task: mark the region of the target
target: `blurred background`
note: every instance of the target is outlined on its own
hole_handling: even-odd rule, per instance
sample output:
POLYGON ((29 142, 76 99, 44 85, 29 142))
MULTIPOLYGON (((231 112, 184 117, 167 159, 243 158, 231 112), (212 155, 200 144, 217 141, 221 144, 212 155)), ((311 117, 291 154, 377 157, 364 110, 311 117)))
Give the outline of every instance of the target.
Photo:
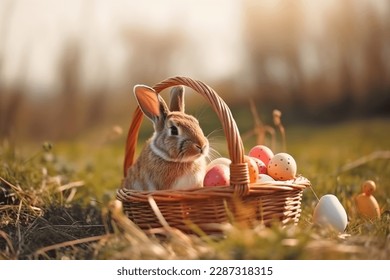
MULTIPOLYGON (((322 123, 337 122, 352 118, 389 117, 390 109, 390 1, 386 0, 241 0, 188 1, 181 0, 152 1, 54 0, 0 0, 0 138, 21 141, 25 139, 38 140, 71 139, 103 126, 127 129, 135 104, 131 89, 136 84, 143 83, 151 86, 167 77, 179 75, 201 80, 215 89, 235 112, 249 109, 249 100, 254 100, 262 118, 276 108, 282 111, 285 123, 322 123)), ((205 105, 197 96, 190 95, 197 107, 205 105)))

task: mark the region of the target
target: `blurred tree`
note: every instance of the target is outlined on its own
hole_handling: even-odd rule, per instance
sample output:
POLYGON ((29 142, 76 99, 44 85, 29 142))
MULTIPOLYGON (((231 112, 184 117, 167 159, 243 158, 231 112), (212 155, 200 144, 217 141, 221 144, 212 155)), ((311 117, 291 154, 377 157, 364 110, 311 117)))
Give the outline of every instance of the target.
MULTIPOLYGON (((368 109, 382 113, 389 113, 390 99, 390 16, 383 19, 379 19, 372 7, 368 7, 366 14, 367 19, 361 21, 360 28, 366 28, 366 30, 363 34, 364 38, 362 38, 364 66, 364 74, 358 78, 364 80, 364 87, 363 91, 367 93, 364 99, 359 101, 359 109, 363 110, 364 107, 368 104, 370 108, 368 109)), ((387 5, 390 11, 390 4, 387 5)))
POLYGON ((7 39, 8 35, 8 24, 13 15, 14 7, 16 1, 8 1, 3 4, 3 9, 1 13, 0 20, 0 138, 8 138, 11 133, 11 129, 15 121, 16 115, 18 111, 18 108, 23 98, 21 90, 17 92, 13 94, 5 87, 2 74, 3 73, 4 57, 3 57, 7 39))
POLYGON ((285 103, 290 101, 298 96, 298 87, 302 78, 298 54, 299 45, 303 23, 301 1, 287 1, 274 3, 254 1, 249 0, 244 3, 244 37, 246 41, 247 51, 250 58, 250 66, 252 75, 251 79, 258 99, 267 100, 272 99, 279 103, 285 103))
MULTIPOLYGON (((390 27, 378 18, 378 12, 374 10, 374 6, 361 1, 357 3, 351 0, 340 1, 337 7, 331 10, 327 18, 328 26, 326 34, 330 44, 334 44, 336 48, 336 56, 332 59, 335 64, 335 68, 337 88, 333 93, 336 104, 340 114, 363 115, 369 113, 376 113, 377 107, 383 106, 385 99, 383 95, 386 91, 388 96, 390 89, 389 77, 390 73, 386 64, 390 62, 390 57, 386 57, 386 47, 390 43, 386 31, 390 27)), ((387 104, 389 104, 389 97, 387 97, 387 104)))
POLYGON ((307 20, 307 13, 313 12, 314 5, 310 8, 305 7, 305 1, 261 1, 245 0, 243 7, 243 15, 244 35, 250 70, 248 75, 252 86, 250 91, 257 101, 270 106, 277 104, 283 111, 290 110, 297 116, 301 115, 315 120, 328 120, 384 112, 390 104, 390 30, 390 16, 382 17, 385 13, 389 16, 390 3, 383 3, 389 10, 380 16, 377 6, 366 1, 355 1, 349 0, 336 2, 331 5, 323 5, 321 11, 316 11, 322 23, 322 28, 313 29, 309 28, 312 23, 307 20), (311 67, 304 69, 306 61, 311 62, 311 67), (309 69, 315 69, 315 74, 311 73, 309 69))
POLYGON ((174 70, 177 57, 175 55, 182 47, 185 42, 183 33, 176 29, 159 32, 146 29, 136 28, 125 28, 122 32, 123 42, 128 53, 127 69, 126 74, 131 84, 140 83, 151 85, 166 78, 173 68, 174 70))
POLYGON ((78 41, 74 39, 69 39, 64 45, 64 50, 59 63, 59 76, 61 80, 61 87, 59 99, 60 99, 60 103, 59 113, 57 117, 57 126, 61 131, 56 132, 66 137, 69 137, 75 134, 81 128, 81 118, 80 118, 82 106, 80 79, 80 70, 81 48, 78 41))

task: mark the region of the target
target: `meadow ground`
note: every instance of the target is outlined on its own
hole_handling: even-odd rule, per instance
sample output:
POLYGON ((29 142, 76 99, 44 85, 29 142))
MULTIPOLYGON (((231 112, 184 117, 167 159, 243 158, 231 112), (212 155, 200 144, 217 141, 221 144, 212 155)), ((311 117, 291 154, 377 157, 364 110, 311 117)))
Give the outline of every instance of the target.
MULTIPOLYGON (((4 140, 0 146, 0 259, 277 259, 390 259, 390 143, 389 139, 390 119, 386 118, 365 120, 357 120, 334 124, 292 126, 287 128, 287 152, 294 156, 298 165, 298 171, 311 181, 313 187, 304 191, 302 202, 302 213, 298 225, 283 227, 276 225, 266 228, 260 224, 254 228, 240 228, 233 224, 227 228, 223 237, 195 236, 176 231, 168 231, 164 239, 146 235, 130 222, 114 204, 115 192, 121 182, 124 145, 124 135, 113 135, 111 130, 96 131, 71 141, 47 143, 14 143, 4 140), (348 226, 343 234, 313 225, 312 214, 318 198, 326 194, 335 194, 348 214, 348 226), (371 220, 362 219, 357 215, 353 199, 360 191, 362 182, 369 179, 374 180, 377 185, 375 196, 381 208, 381 219, 371 220)), ((213 135, 211 140, 215 149, 225 156, 223 137, 213 135)), ((255 144, 255 137, 250 137, 243 142, 247 150, 255 144)))

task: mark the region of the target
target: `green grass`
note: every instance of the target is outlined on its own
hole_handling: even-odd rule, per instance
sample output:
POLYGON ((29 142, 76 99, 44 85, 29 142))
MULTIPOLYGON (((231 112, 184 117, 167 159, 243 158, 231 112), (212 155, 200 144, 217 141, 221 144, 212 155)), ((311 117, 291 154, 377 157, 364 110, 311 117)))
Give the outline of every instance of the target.
MULTIPOLYGON (((0 145, 0 204, 0 259, 390 259, 390 187, 390 167, 388 153, 390 146, 388 131, 390 127, 390 119, 373 119, 346 122, 330 125, 310 125, 287 127, 287 150, 297 161, 298 171, 311 181, 312 189, 304 190, 301 219, 297 226, 281 227, 277 225, 267 228, 259 225, 254 228, 244 228, 233 224, 227 228, 223 237, 198 236, 186 235, 175 230, 168 231, 164 238, 147 236, 128 220, 114 202, 115 192, 121 181, 125 134, 109 140, 104 133, 97 131, 74 141, 56 142, 51 144, 21 143, 14 145, 4 140, 0 145), (319 197, 326 194, 335 194, 346 210, 349 220, 345 233, 341 235, 329 229, 321 228, 312 224, 312 214, 317 201, 315 194, 319 197), (377 185, 375 196, 382 210, 382 218, 371 222, 356 215, 353 197, 360 192, 361 183, 368 179, 374 180, 377 185), (375 151, 377 158, 366 158, 359 166, 352 165, 375 151)), ((219 136, 213 147, 226 157, 225 143, 219 136)), ((247 152, 255 143, 253 137, 244 142, 247 152)))

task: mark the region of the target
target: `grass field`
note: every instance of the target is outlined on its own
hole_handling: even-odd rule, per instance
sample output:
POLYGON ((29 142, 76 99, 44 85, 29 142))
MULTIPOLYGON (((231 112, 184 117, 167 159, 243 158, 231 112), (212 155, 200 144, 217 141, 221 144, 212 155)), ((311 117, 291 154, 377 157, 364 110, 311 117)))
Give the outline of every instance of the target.
MULTIPOLYGON (((311 181, 313 187, 304 191, 301 218, 298 225, 281 228, 277 225, 267 228, 260 224, 254 228, 240 228, 233 224, 227 228, 223 237, 198 236, 186 235, 178 231, 169 231, 163 239, 145 235, 124 216, 114 201, 116 189, 120 186, 125 135, 112 135, 110 129, 94 132, 71 141, 48 143, 12 143, 4 140, 0 145, 0 259, 390 259, 390 140, 389 135, 390 119, 357 120, 329 125, 307 125, 287 127, 287 152, 294 156, 298 165, 298 171, 311 181), (327 228, 321 228, 312 224, 312 214, 318 198, 326 194, 335 194, 347 211, 349 222, 344 234, 340 234, 327 228), (380 219, 369 221, 357 216, 353 199, 360 191, 362 182, 368 179, 374 180, 378 187, 374 195, 381 207, 382 215, 380 219)), ((222 134, 215 133, 211 139, 215 149, 226 157, 222 134)), ((245 139, 244 145, 248 151, 255 143, 255 137, 245 139)))

